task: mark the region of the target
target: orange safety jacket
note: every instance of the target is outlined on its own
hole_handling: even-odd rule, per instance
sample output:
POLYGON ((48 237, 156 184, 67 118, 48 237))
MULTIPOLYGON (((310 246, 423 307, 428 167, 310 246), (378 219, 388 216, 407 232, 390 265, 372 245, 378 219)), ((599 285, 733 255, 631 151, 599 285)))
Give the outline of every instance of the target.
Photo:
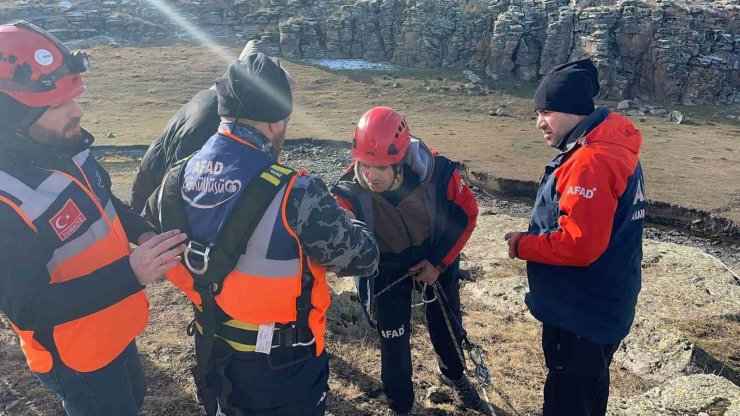
MULTIPOLYGON (((309 327, 316 341, 316 356, 323 351, 327 309, 331 303, 325 268, 305 255, 295 231, 290 228, 286 215, 286 204, 299 172, 276 194, 259 221, 236 265, 225 278, 221 290, 215 297, 216 304, 233 320, 226 322, 226 326, 255 331, 257 325, 274 323, 299 325, 309 327)), ((250 182, 266 180, 277 184, 277 176, 293 173, 290 169, 275 163, 268 154, 244 139, 233 134, 222 123, 222 129, 208 141, 187 163, 184 174, 185 181, 182 186, 183 204, 193 239, 200 240, 198 227, 202 230, 218 229, 219 224, 228 224, 228 204, 250 195, 240 195, 232 199, 227 192, 208 194, 209 190, 198 185, 206 183, 237 183, 248 189, 250 182), (203 166, 221 166, 213 171, 203 166)), ((183 291, 198 308, 202 304, 200 294, 195 290, 193 278, 185 266, 181 264, 167 273, 167 278, 183 291)), ((254 351, 253 347, 226 340, 237 351, 254 351)), ((160 192, 160 218, 169 214, 161 212, 162 191, 160 192)), ((163 193, 180 196, 179 190, 175 193, 163 193)), ((198 241, 206 245, 213 241, 198 241)), ((185 229, 173 223, 172 227, 185 229)))
MULTIPOLYGON (((42 237, 45 243, 52 245, 53 253, 46 264, 50 286, 82 277, 122 259, 130 254, 130 246, 108 190, 104 184, 98 164, 86 149, 72 158, 84 182, 61 170, 49 170, 33 167, 13 170, 13 174, 0 170, 0 202, 7 204, 18 214, 33 232, 42 237)), ((68 367, 81 372, 95 371, 110 363, 142 332, 148 321, 148 301, 144 291, 140 290, 105 308, 74 320, 53 326, 43 346, 38 333, 13 326, 18 335, 29 366, 33 372, 44 373, 50 371, 54 363, 53 356, 57 355, 68 367)))

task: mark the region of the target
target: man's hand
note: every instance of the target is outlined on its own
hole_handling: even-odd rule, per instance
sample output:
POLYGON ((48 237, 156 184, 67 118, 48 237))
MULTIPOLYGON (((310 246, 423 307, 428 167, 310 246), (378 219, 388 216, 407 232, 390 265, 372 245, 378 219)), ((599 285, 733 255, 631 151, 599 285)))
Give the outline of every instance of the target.
POLYGON ((129 261, 138 281, 141 285, 145 286, 153 282, 160 276, 172 268, 176 266, 179 261, 179 255, 185 251, 186 246, 178 243, 182 242, 188 237, 178 230, 172 230, 165 233, 152 237, 138 247, 129 257, 129 261))
POLYGON ((504 237, 508 244, 508 252, 510 259, 514 259, 518 257, 518 245, 521 238, 526 234, 519 232, 508 232, 504 237))
POLYGON ((435 268, 428 260, 424 259, 409 269, 409 273, 414 280, 431 285, 435 283, 439 277, 440 271, 435 268))
POLYGON ((158 234, 152 231, 149 231, 142 234, 138 237, 138 240, 137 245, 141 246, 143 244, 152 238, 154 238, 158 234))

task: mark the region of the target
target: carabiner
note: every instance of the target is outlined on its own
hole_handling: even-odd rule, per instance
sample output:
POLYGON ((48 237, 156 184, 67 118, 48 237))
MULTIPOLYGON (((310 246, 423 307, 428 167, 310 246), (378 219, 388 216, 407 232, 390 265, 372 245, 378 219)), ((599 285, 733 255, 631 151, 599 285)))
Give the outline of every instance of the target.
POLYGON ((208 268, 209 258, 210 251, 211 245, 205 247, 205 250, 198 249, 192 246, 195 244, 202 247, 204 246, 199 243, 195 242, 191 240, 188 244, 187 248, 183 254, 184 261, 188 269, 193 273, 197 275, 201 275, 205 274, 208 268), (190 257, 191 253, 202 257, 202 267, 199 268, 192 265, 191 262, 190 257))
POLYGON ((486 386, 490 385, 490 374, 489 370, 486 365, 482 356, 482 351, 479 346, 470 344, 470 348, 468 350, 468 355, 471 361, 474 365, 474 370, 473 368, 472 373, 475 378, 481 385, 486 386))

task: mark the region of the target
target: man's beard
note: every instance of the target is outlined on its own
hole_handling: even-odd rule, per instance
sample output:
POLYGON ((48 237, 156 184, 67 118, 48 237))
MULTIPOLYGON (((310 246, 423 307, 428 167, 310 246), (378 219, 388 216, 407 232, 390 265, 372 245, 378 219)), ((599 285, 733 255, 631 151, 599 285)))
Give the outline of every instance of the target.
POLYGON ((30 127, 29 132, 32 139, 50 147, 63 150, 76 148, 82 140, 82 131, 80 125, 81 118, 78 117, 71 120, 64 127, 61 131, 57 130, 48 129, 37 124, 30 127), (74 134, 69 135, 73 130, 79 130, 74 134))
POLYGON ((284 127, 280 133, 276 134, 270 141, 270 149, 271 153, 276 160, 279 160, 279 155, 287 133, 287 126, 284 127))

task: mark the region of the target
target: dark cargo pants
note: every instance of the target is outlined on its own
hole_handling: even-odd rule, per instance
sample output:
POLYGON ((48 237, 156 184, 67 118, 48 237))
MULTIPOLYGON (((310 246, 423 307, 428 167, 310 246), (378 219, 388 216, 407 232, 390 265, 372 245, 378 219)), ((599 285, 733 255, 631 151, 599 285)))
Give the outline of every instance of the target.
MULTIPOLYGON (((207 377, 207 384, 218 398, 221 412, 227 416, 324 416, 328 391, 328 376, 329 372, 328 357, 325 351, 316 357, 314 346, 290 348, 286 347, 276 348, 268 355, 262 353, 233 351, 222 339, 215 339, 212 355, 212 365, 207 377)), ((196 333, 196 349, 201 335, 196 333)))
MULTIPOLYGON (((400 413, 410 412, 414 402, 410 341, 411 329, 411 305, 413 285, 410 278, 375 298, 377 329, 380 336, 381 360, 381 377, 385 394, 390 408, 400 413)), ((464 370, 446 324, 439 302, 435 301, 426 305, 426 319, 431 341, 436 354, 439 367, 443 375, 450 379, 459 379, 463 374, 464 370)), ((451 320, 461 321, 459 286, 459 262, 457 261, 439 275, 438 280, 450 303, 448 312, 451 320)), ((375 287, 376 294, 399 276, 383 276, 383 282, 376 282, 375 287)), ((464 333, 460 324, 451 322, 457 341, 457 345, 461 344, 464 333)), ((426 299, 434 299, 432 288, 427 287, 426 299)))

